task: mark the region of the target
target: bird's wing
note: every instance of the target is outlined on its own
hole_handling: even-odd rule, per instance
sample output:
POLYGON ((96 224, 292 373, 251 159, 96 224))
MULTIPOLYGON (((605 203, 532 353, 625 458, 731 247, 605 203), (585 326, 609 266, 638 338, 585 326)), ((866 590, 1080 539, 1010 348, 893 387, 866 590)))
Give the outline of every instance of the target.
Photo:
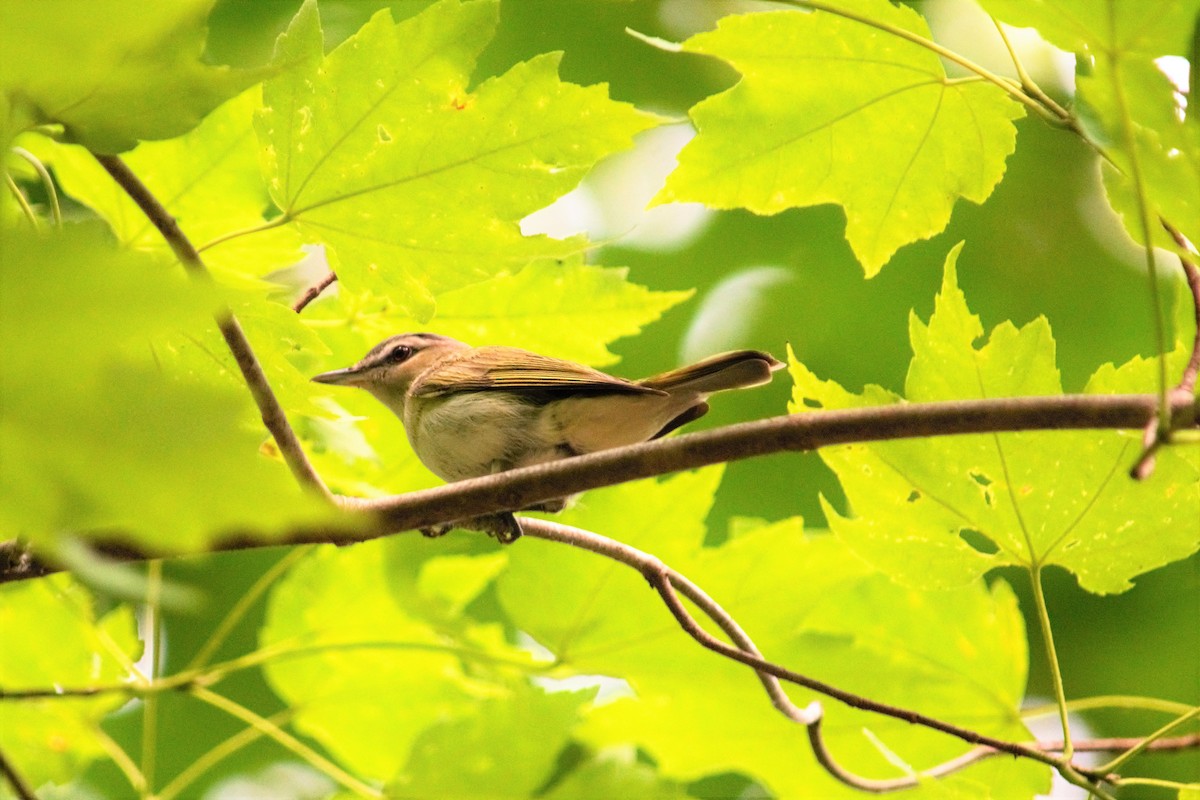
POLYGON ((569 361, 550 358, 516 348, 491 346, 473 349, 426 372, 414 384, 410 394, 419 397, 437 396, 462 391, 479 391, 488 389, 521 390, 537 393, 590 393, 649 394, 666 395, 661 390, 636 384, 569 361))

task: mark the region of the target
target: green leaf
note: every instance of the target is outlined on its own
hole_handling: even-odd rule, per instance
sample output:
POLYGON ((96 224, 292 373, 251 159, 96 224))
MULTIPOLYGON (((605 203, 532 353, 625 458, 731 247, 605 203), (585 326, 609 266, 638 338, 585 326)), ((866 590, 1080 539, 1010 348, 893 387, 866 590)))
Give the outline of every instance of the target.
POLYGON ((1068 52, 1094 54, 1114 51, 1188 55, 1188 34, 1193 28, 1200 2, 1196 0, 1151 0, 1135 3, 1111 2, 1098 3, 1093 0, 1048 0, 1032 3, 1021 0, 981 0, 980 4, 994 17, 1015 27, 1035 27, 1040 36, 1057 47, 1068 52))
MULTIPOLYGON (((1139 432, 1061 431, 946 437, 824 448, 821 457, 837 473, 853 514, 846 516, 824 503, 832 529, 862 557, 903 582, 919 587, 947 587, 968 583, 996 565, 1013 564, 1029 567, 1058 564, 1072 571, 1086 590, 1102 593, 1125 591, 1133 577, 1200 549, 1200 531, 1191 521, 1200 501, 1200 460, 1195 453, 1178 449, 1163 459, 1153 481, 1135 482, 1126 473, 1138 453, 1139 432)), ((970 313, 956 279, 957 247, 947 259, 943 287, 928 325, 913 316, 909 327, 914 353, 906 384, 907 401, 921 401, 1059 394, 1061 390, 1049 325, 1042 317, 1020 329, 1001 323, 981 347, 973 343, 984 333, 977 317, 970 313)), ((901 401, 875 386, 855 397, 831 382, 823 382, 793 359, 793 412, 813 407, 840 408, 901 401)), ((1120 370, 1101 369, 1088 391, 1144 391, 1153 384, 1148 363, 1136 360, 1120 370)), ((1172 357, 1173 369, 1183 367, 1182 347, 1172 357)))
MULTIPOLYGON (((802 537, 798 519, 747 530, 720 548, 697 549, 667 561, 698 583, 745 628, 768 659, 844 688, 1014 739, 1029 736, 1014 719, 1024 688, 1025 651, 1020 617, 1013 595, 1002 585, 990 593, 981 583, 953 591, 925 592, 898 587, 857 559, 833 536, 802 537)), ((667 613, 652 597, 642 611, 640 596, 629 593, 625 604, 638 604, 642 626, 629 628, 627 637, 567 650, 559 656, 578 671, 599 670, 628 680, 637 695, 595 709, 584 731, 590 743, 603 746, 632 740, 653 757, 663 775, 683 782, 724 770, 749 775, 779 797, 852 797, 856 794, 832 780, 808 755, 804 728, 788 721, 773 708, 752 671, 703 649, 669 620, 651 627, 667 613)), ((961 753, 966 746, 898 721, 827 704, 826 736, 840 763, 871 777, 896 777, 896 771, 859 732, 866 726, 920 770, 961 753)), ((948 783, 972 788, 971 796, 1027 797, 1045 786, 1047 770, 1037 764, 979 764, 948 783)), ((637 618, 624 607, 605 604, 602 599, 576 611, 581 640, 608 613, 637 618)), ((801 707, 818 696, 790 685, 787 693, 801 707)), ((942 786, 917 790, 936 797, 942 786)))
POLYGON ((190 0, 146 6, 117 0, 62 0, 51 5, 5 0, 0 6, 0 53, 0 93, 9 100, 4 123, 11 135, 34 124, 61 123, 69 139, 96 151, 112 153, 132 148, 138 140, 174 138, 195 126, 216 106, 264 77, 266 69, 236 69, 208 64, 202 59, 207 35, 206 20, 215 0, 190 0))
POLYGON ((592 699, 595 689, 551 694, 533 687, 521 687, 507 696, 485 701, 470 716, 438 724, 428 729, 418 738, 406 769, 388 786, 387 796, 400 798, 423 797, 471 798, 497 797, 514 798, 532 796, 551 776, 559 754, 576 724, 581 706, 592 699))
MULTIPOLYGON (((272 204, 259 168, 259 147, 252 128, 252 115, 259 105, 260 91, 255 87, 210 113, 194 130, 169 141, 143 143, 123 158, 129 167, 170 212, 200 252, 207 266, 220 276, 261 276, 296 262, 303 257, 297 232, 285 225, 248 236, 240 236, 206 249, 206 244, 232 232, 264 225, 263 211, 272 204)), ((27 146, 56 169, 57 178, 65 192, 90 207, 110 225, 120 243, 136 249, 167 253, 171 252, 162 236, 130 198, 83 147, 59 144, 40 136, 31 136, 27 146)))
MULTIPOLYGON (((958 196, 981 204, 1003 176, 1006 158, 1016 146, 1013 120, 1022 117, 1023 109, 997 87, 974 78, 948 79, 936 53, 851 19, 824 12, 781 11, 724 17, 715 31, 697 34, 682 45, 684 51, 720 57, 742 74, 738 85, 693 107, 691 114, 699 135, 680 152, 679 164, 655 202, 697 201, 719 208, 743 207, 759 214, 774 214, 789 208, 836 202, 846 210, 846 237, 869 278, 878 272, 901 246, 943 231, 958 196)), ((929 38, 929 28, 915 11, 880 0, 848 0, 837 5, 882 23, 929 38)))
MULTIPOLYGON (((298 711, 293 724, 302 732, 316 739, 346 766, 362 775, 384 780, 397 774, 424 730, 440 722, 473 714, 479 698, 505 690, 512 674, 521 675, 531 666, 529 658, 503 643, 497 630, 455 618, 465 598, 460 594, 449 599, 422 575, 426 567, 457 551, 440 545, 456 538, 433 543, 413 535, 344 548, 322 547, 292 570, 272 593, 266 622, 259 637, 262 646, 302 651, 295 656, 274 658, 264 668, 272 688, 298 711)), ((480 587, 496 568, 488 559, 479 559, 475 567, 456 558, 456 575, 480 587)), ((456 541, 480 543, 477 537, 463 537, 456 541)))
POLYGON ((215 294, 149 257, 115 251, 93 231, 68 230, 48 238, 5 232, 5 285, 0 297, 0 345, 5 355, 0 396, 0 448, 6 453, 0 473, 0 519, 8 531, 51 546, 61 537, 102 529, 128 536, 131 543, 178 551, 190 550, 232 532, 256 531, 266 536, 289 525, 326 519, 333 512, 298 489, 284 467, 258 455, 262 434, 242 427, 249 403, 248 392, 166 373, 155 354, 171 337, 212 326, 207 310, 215 301, 215 294))
MULTIPOLYGON (((608 366, 618 359, 606 346, 617 339, 638 333, 643 326, 658 319, 663 312, 691 297, 692 291, 659 292, 628 281, 628 269, 570 263, 536 262, 515 275, 503 275, 446 293, 439 298, 436 315, 427 329, 474 344, 503 344, 596 366, 608 366)), ((402 331, 419 329, 420 320, 398 315, 388 302, 366 296, 353 297, 351 292, 339 291, 337 301, 313 308, 316 317, 350 320, 361 336, 356 357, 378 341, 402 331)))
POLYGON ((318 238, 338 251, 339 278, 353 289, 370 288, 389 295, 409 316, 429 320, 438 294, 521 268, 535 259, 564 257, 583 248, 580 241, 521 236, 518 221, 573 188, 599 158, 630 145, 632 135, 655 124, 657 118, 608 99, 605 86, 578 87, 557 78, 558 55, 540 55, 467 91, 474 60, 493 34, 499 4, 486 0, 466 3, 446 0, 397 25, 386 11, 376 15, 355 35, 321 60, 321 33, 314 5, 306 5, 278 44, 276 57, 296 67, 266 83, 258 130, 266 151, 273 198, 306 236, 318 238))
MULTIPOLYGON (((0 587, 0 630, 4 630, 4 647, 0 647, 0 686, 7 692, 60 688, 77 689, 115 684, 127 679, 140 650, 132 611, 124 605, 98 616, 89 593, 65 575, 52 577, 0 587)), ((48 782, 65 783, 83 772, 89 762, 104 756, 105 749, 97 728, 102 717, 127 702, 125 694, 116 692, 89 697, 22 700, 7 698, 0 704, 0 727, 4 732, 4 755, 34 788, 48 782)))

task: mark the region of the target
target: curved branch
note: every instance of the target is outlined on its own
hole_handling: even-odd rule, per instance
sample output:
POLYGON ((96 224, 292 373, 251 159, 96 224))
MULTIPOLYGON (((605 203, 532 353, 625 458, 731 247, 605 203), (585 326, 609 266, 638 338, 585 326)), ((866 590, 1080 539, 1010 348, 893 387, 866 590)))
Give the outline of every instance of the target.
MULTIPOLYGON (((238 366, 259 410, 264 424, 273 437, 286 463, 299 483, 329 498, 330 493, 309 461, 283 410, 273 392, 245 334, 235 316, 226 307, 215 314, 217 325, 238 366)), ((92 153, 100 164, 139 207, 167 242, 185 269, 199 280, 210 280, 211 276, 193 245, 179 227, 175 219, 133 172, 118 156, 92 153)))

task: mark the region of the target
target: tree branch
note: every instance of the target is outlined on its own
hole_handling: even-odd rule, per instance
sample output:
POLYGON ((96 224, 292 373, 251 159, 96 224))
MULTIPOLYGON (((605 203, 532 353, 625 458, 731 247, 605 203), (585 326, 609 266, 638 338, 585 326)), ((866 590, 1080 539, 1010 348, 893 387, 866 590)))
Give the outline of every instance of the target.
MULTIPOLYGON (((330 497, 329 491, 309 461, 283 410, 273 392, 246 336, 234 315, 226 307, 214 315, 219 329, 238 366, 259 410, 264 424, 273 437, 286 463, 298 481, 326 497, 330 497)), ((141 209, 167 242, 185 269, 197 279, 211 281, 211 277, 195 248, 179 227, 175 219, 141 181, 118 156, 92 153, 98 162, 141 209)))
POLYGON ((10 786, 15 796, 23 800, 37 800, 37 796, 24 778, 12 765, 2 751, 0 751, 0 774, 10 786))
MULTIPOLYGON (((901 403, 889 406, 804 413, 738 424, 533 466, 400 495, 370 499, 340 497, 338 502, 346 509, 345 524, 295 529, 282 538, 265 538, 253 531, 232 532, 209 548, 210 553, 261 547, 319 543, 350 544, 404 531, 441 525, 505 511, 513 511, 579 492, 681 470, 779 452, 811 450, 837 444, 942 435, 1013 431, 1087 429, 1141 429, 1153 415, 1156 399, 1153 395, 1063 395, 931 403, 901 403)), ((0 543, 0 582, 38 577, 56 568, 22 555, 19 543, 0 543)), ((90 540, 97 553, 121 562, 173 556, 178 552, 138 550, 112 535, 90 540)), ((1176 397, 1174 419, 1194 418, 1196 401, 1176 397)))

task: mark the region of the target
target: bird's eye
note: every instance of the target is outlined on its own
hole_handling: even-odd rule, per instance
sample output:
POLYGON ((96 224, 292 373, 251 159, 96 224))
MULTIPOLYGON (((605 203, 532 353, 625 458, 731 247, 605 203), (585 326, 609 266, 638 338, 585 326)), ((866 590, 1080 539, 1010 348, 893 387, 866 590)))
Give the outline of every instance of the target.
POLYGON ((406 345, 399 345, 391 350, 388 356, 388 360, 393 363, 401 363, 408 359, 413 354, 413 347, 406 345))

